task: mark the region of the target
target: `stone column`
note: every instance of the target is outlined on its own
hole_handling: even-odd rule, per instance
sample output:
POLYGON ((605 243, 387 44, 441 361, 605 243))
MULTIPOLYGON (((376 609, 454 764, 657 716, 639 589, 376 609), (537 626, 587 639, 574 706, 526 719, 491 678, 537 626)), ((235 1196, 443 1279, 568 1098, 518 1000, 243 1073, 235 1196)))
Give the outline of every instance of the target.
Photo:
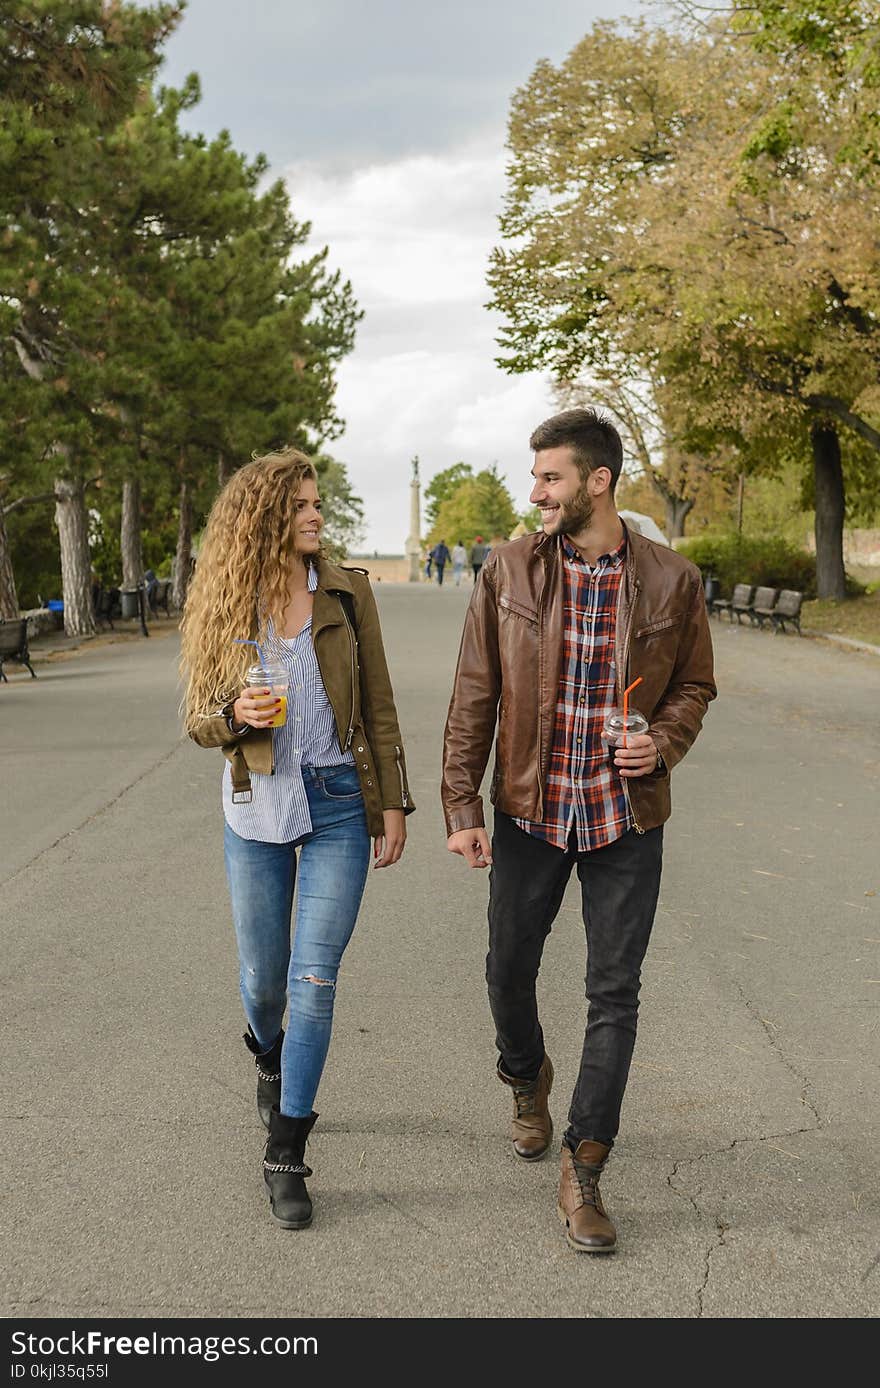
POLYGON ((408 562, 408 582, 419 582, 421 578, 422 560, 419 465, 418 456, 412 459, 412 471, 410 504, 410 532, 405 544, 405 552, 408 562))

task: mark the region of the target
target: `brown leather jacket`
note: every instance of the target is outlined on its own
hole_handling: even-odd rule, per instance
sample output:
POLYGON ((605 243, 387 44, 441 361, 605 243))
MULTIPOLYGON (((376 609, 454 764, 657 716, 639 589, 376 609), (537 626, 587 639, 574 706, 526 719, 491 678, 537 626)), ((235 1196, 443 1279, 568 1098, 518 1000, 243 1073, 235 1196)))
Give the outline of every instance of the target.
MULTIPOLYGON (((383 809, 397 808, 409 814, 416 809, 408 786, 405 758, 375 600, 366 571, 340 567, 322 558, 318 562, 318 585, 313 598, 312 636, 319 669, 334 714, 341 747, 353 752, 364 799, 369 833, 375 836, 384 833, 383 809), (351 594, 355 619, 353 630, 339 593, 351 594)), ((221 747, 232 768, 233 793, 249 795, 251 774, 273 775, 272 729, 250 729, 239 735, 232 734, 227 719, 231 707, 207 710, 191 737, 202 747, 221 747)))
MULTIPOLYGON (((445 733, 441 794, 448 834, 484 825, 483 806, 479 790, 498 722, 498 736, 490 799, 505 814, 538 822, 543 819, 543 791, 550 757, 562 660, 564 613, 564 572, 561 540, 541 533, 510 542, 492 552, 482 570, 467 612, 445 733)), ((627 529, 626 563, 618 602, 614 655, 618 694, 639 675, 643 681, 630 696, 630 707, 644 714, 667 771, 625 781, 637 830, 641 832, 664 823, 671 811, 669 772, 683 757, 698 735, 707 705, 715 696, 712 643, 699 569, 676 552, 627 529)))

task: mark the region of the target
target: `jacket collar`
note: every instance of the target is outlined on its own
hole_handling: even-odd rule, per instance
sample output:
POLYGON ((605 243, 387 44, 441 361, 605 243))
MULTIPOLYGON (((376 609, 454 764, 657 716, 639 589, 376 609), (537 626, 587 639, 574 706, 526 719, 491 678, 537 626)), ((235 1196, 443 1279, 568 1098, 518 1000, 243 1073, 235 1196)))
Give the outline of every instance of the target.
MULTIPOLYGON (((653 542, 649 541, 638 532, 629 529, 622 517, 618 517, 625 532, 626 544, 625 564, 629 575, 634 576, 640 560, 653 542)), ((562 537, 541 532, 537 535, 533 553, 537 556, 545 558, 554 554, 558 557, 562 551, 562 537)))
POLYGON ((353 594, 354 590, 349 574, 345 569, 320 555, 317 560, 318 588, 326 592, 335 592, 342 590, 353 594))

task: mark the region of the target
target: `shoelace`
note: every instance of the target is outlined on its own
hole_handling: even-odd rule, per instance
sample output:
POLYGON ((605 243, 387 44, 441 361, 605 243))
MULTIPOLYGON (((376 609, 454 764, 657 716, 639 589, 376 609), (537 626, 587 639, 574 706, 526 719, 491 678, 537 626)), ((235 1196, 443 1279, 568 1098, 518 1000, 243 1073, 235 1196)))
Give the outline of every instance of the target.
POLYGON ((598 1188, 598 1182, 603 1168, 591 1166, 573 1159, 573 1165, 575 1174, 584 1203, 598 1209, 600 1213, 604 1213, 598 1188))
POLYGON ((537 1088, 537 1084, 532 1084, 527 1087, 517 1087, 513 1090, 516 1106, 516 1118, 519 1119, 534 1113, 537 1088))

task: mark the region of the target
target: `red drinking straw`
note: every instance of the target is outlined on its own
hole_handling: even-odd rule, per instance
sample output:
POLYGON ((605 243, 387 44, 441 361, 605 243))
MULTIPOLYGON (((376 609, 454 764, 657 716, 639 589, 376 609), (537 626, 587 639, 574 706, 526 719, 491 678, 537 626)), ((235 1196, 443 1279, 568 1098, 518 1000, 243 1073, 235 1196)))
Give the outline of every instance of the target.
POLYGON ((628 713, 629 693, 642 682, 642 677, 637 677, 625 690, 623 694, 623 715, 624 721, 622 741, 622 746, 625 748, 627 744, 626 737, 626 728, 628 713))

